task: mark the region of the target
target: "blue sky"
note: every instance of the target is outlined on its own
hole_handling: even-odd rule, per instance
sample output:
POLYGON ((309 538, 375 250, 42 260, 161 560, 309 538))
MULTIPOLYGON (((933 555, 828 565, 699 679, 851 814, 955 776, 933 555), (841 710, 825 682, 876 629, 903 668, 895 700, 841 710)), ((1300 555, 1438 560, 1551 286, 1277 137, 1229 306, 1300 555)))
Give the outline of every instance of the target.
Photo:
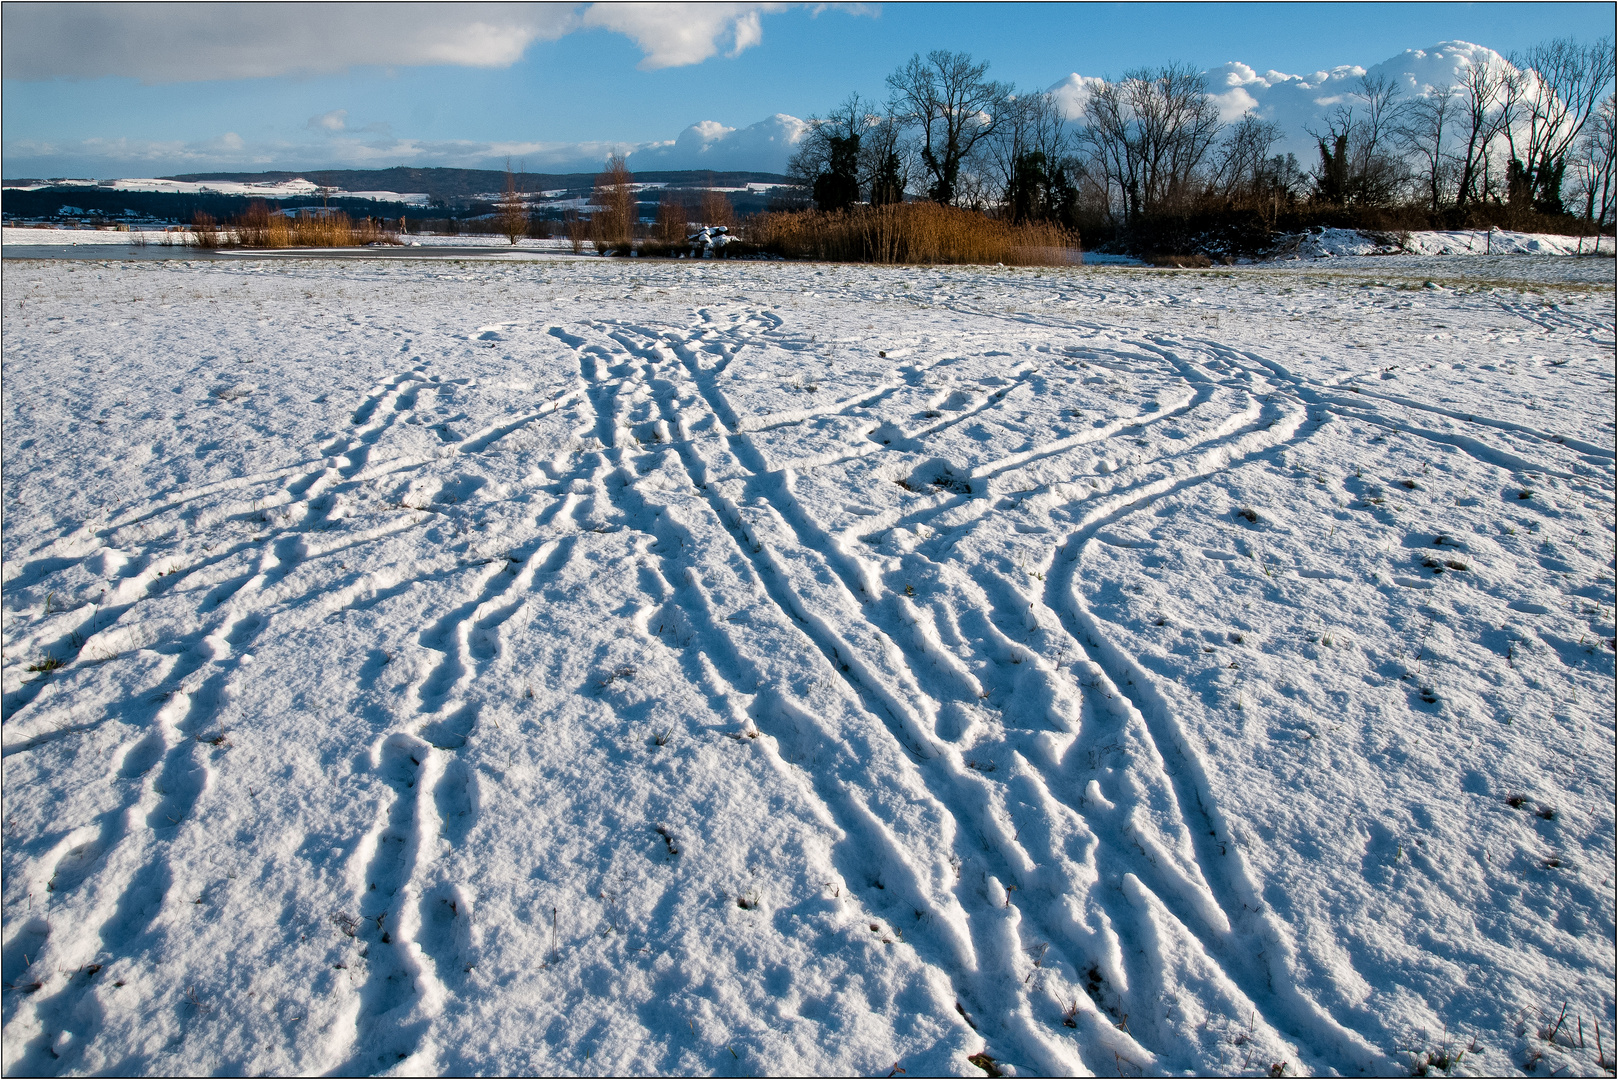
POLYGON ((993 76, 1041 90, 1073 72, 1100 76, 1174 59, 1209 68, 1231 61, 1300 75, 1345 64, 1370 66, 1410 49, 1459 38, 1506 53, 1558 35, 1591 41, 1613 29, 1612 3, 1491 3, 1487 4, 902 4, 850 6, 708 5, 688 9, 597 6, 330 7, 280 13, 263 6, 244 24, 244 8, 190 4, 183 9, 41 5, 5 7, 3 129, 6 174, 150 175, 215 168, 310 168, 324 165, 465 164, 514 150, 537 161, 599 158, 607 146, 671 139, 696 120, 743 128, 778 112, 801 117, 830 107, 850 91, 880 97, 885 75, 912 53, 937 48, 963 50, 990 62, 993 76))

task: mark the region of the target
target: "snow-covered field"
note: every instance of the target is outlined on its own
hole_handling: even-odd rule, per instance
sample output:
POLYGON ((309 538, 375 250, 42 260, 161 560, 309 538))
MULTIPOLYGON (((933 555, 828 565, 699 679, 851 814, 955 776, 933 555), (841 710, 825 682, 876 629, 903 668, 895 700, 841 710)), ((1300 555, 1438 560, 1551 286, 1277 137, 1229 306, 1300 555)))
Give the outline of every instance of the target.
POLYGON ((6 262, 4 300, 4 1068, 7 1073, 853 1073, 1387 1073, 1465 1050, 1457 1072, 1599 1073, 1594 1024, 1614 1034, 1614 297, 1610 260, 1394 258, 1221 271, 892 269, 778 263, 241 261, 6 262))

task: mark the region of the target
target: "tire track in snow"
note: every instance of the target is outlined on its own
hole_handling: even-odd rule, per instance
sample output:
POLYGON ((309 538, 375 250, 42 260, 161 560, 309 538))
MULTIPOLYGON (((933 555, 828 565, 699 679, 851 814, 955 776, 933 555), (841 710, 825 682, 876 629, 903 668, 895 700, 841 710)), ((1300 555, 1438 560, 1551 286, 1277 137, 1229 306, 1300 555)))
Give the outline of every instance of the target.
MULTIPOLYGON (((1012 837, 1005 837, 998 821, 981 809, 974 813, 972 804, 988 802, 981 790, 963 796, 959 785, 977 780, 962 768, 957 754, 952 762, 954 775, 940 778, 933 769, 926 785, 936 798, 941 798, 952 818, 972 824, 991 852, 1000 847, 1000 858, 992 861, 1001 874, 990 880, 1027 881, 1036 864, 1012 837), (1001 832, 1000 846, 988 842, 988 836, 1001 832)), ((910 747, 924 772, 939 756, 936 745, 929 747, 922 728, 929 727, 882 687, 882 678, 860 664, 860 670, 845 679, 873 716, 889 716, 888 725, 900 742, 910 747)), ((870 593, 864 574, 856 568, 839 566, 830 537, 815 534, 818 530, 797 505, 788 485, 783 485, 783 490, 769 493, 764 500, 770 514, 783 515, 782 522, 794 533, 799 545, 822 556, 837 569, 851 601, 855 592, 870 593)), ((793 594, 793 587, 784 584, 791 575, 767 554, 758 574, 762 581, 770 576, 765 569, 773 569, 788 592, 777 597, 777 605, 814 631, 810 634, 834 669, 849 671, 856 652, 799 597, 793 594)), ((737 455, 754 483, 770 475, 756 455, 747 454, 751 448, 743 434, 732 434, 728 439, 730 453, 737 455)), ((904 683, 926 669, 926 665, 913 656, 893 674, 904 683)), ((728 516, 739 531, 742 525, 740 508, 726 500, 714 504, 723 521, 728 516)), ((745 534, 737 537, 737 547, 746 555, 751 541, 755 554, 765 555, 762 543, 745 534)), ((688 373, 713 406, 712 386, 701 385, 700 370, 688 362, 688 373)), ((878 635, 878 654, 895 645, 894 636, 872 626, 878 635)), ((706 465, 687 460, 687 468, 701 484, 706 465)), ((1025 1029, 1021 1041, 1024 1052, 1034 1048, 1026 1040, 1031 1034, 1038 1044, 1039 1036, 1025 1029)), ((908 697, 928 702, 929 698, 916 686, 908 697)), ((1090 962, 1073 964, 1094 969, 1094 958, 1085 958, 1090 962)), ((1055 939, 1048 926, 1039 927, 1055 939)), ((1216 915, 1214 923, 1229 923, 1216 915)), ((1012 906, 1010 895, 1005 893, 1008 908, 1012 906)), ((1207 885, 1197 882, 1205 894, 1207 885)), ((1136 1046, 1137 1057, 1144 1051, 1136 1046)), ((1015 979, 1004 981, 1014 986, 1015 979)), ((1218 434, 1226 434, 1223 425, 1218 434)))
MULTIPOLYGON (((76 968, 93 960, 103 965, 124 955, 131 944, 139 941, 165 904, 174 879, 167 863, 166 849, 210 783, 203 746, 215 746, 214 757, 228 749, 227 733, 210 728, 228 700, 229 685, 245 654, 280 612, 288 612, 324 590, 318 583, 310 591, 274 602, 275 587, 313 555, 327 556, 400 530, 392 526, 310 551, 306 538, 325 518, 314 504, 338 476, 329 459, 283 486, 286 502, 301 511, 290 529, 181 567, 152 557, 133 585, 138 594, 115 609, 97 608, 90 619, 109 622, 82 644, 120 628, 124 614, 152 595, 152 586, 165 577, 163 594, 174 594, 194 573, 242 554, 257 554, 254 570, 210 591, 208 598, 221 613, 208 621, 164 677, 159 700, 164 701, 143 736, 124 748, 118 774, 137 783, 135 800, 116 813, 105 815, 97 834, 57 859, 49 877, 54 883, 64 865, 69 871, 62 885, 95 892, 98 878, 127 882, 115 898, 101 895, 90 904, 101 947, 93 956, 75 958, 76 968), (253 602, 271 596, 267 609, 253 602)), ((61 1069, 55 1033, 71 1022, 76 1032, 70 1054, 88 1044, 97 1029, 75 1019, 90 980, 71 980, 58 993, 28 1001, 43 1033, 23 1052, 22 1065, 28 1071, 61 1069)), ((401 972, 410 968, 411 921, 406 914, 400 928, 402 955, 370 990, 370 1012, 378 1012, 401 972)), ((410 830, 398 859, 374 836, 373 876, 391 881, 401 858, 413 868, 423 830, 410 830)), ((233 484, 213 485, 117 523, 107 531, 156 516, 199 496, 289 477, 297 470, 282 470, 233 484)), ((397 741, 378 751, 384 773, 399 773, 411 744, 397 741)), ((388 392, 376 395, 355 415, 363 420, 375 413, 410 376, 400 376, 388 392)), ((379 837, 392 838, 402 831, 398 798, 379 837)), ((38 746, 46 737, 7 741, 6 754, 38 746)), ((40 679, 25 700, 8 702, 8 721, 44 686, 40 679)), ((496 430, 478 433, 481 450, 507 432, 496 430)), ((367 430, 376 433, 406 408, 395 401, 394 412, 367 430)), ((63 960, 54 954, 34 958, 50 964, 63 960)), ((419 817, 415 803, 407 800, 410 819, 419 817)), ((69 835, 78 841, 84 828, 69 835)))
MULTIPOLYGON (((955 927, 966 921, 956 905, 953 915, 949 909, 939 910, 917 872, 858 799, 830 779, 818 773, 810 787, 823 811, 849 836, 865 839, 864 848, 888 852, 888 857, 880 861, 879 880, 897 894, 933 912, 931 921, 955 927)), ((721 498, 702 482, 707 468, 691 442, 685 441, 673 447, 693 485, 702 496, 708 512, 735 551, 752 570, 753 581, 772 601, 779 618, 807 634, 809 643, 820 651, 834 676, 841 666, 835 645, 828 649, 804 623, 806 613, 801 602, 781 592, 784 581, 754 558, 742 529, 721 498)), ((978 967, 977 949, 968 946, 964 959, 958 932, 945 935, 933 950, 925 946, 932 934, 923 934, 923 955, 932 952, 943 957, 945 970, 978 967)), ((1077 1061, 1048 1046, 1036 1046, 1028 1049, 1050 1071, 1071 1071, 1077 1061)), ((969 985, 963 988, 960 996, 971 1004, 974 1014, 994 1016, 993 995, 974 992, 976 987, 969 985)), ((791 706, 784 698, 778 698, 775 714, 786 708, 792 717, 786 728, 797 729, 797 723, 814 724, 808 713, 791 706)), ((755 721, 763 720, 761 727, 778 737, 783 733, 783 727, 769 718, 770 708, 759 709, 757 701, 750 714, 755 721)), ((696 537, 688 533, 665 537, 664 550, 696 549, 696 537)), ((693 621, 716 627, 707 603, 699 601, 694 609, 682 608, 693 621)), ((620 492, 632 491, 634 477, 620 448, 609 452, 620 455, 620 492)), ((690 589, 701 593, 691 570, 682 575, 676 567, 668 565, 666 556, 664 580, 679 580, 684 576, 690 589)), ((863 701, 867 712, 883 707, 870 700, 869 691, 855 683, 849 683, 856 700, 863 701)), ((731 668, 731 679, 749 679, 748 666, 738 664, 731 668)), ((654 370, 669 359, 654 353, 647 359, 647 367, 654 370)), ((631 506, 626 508, 633 519, 645 520, 645 509, 631 506)), ((754 668, 750 677, 756 686, 763 674, 754 668)), ((1005 957, 1005 949, 990 950, 988 955, 1005 957)), ((670 515, 652 515, 659 522, 670 515)), ((615 399, 622 391, 621 386, 611 395, 615 399)), ((683 370, 682 365, 675 364, 675 371, 683 370)), ((732 645, 729 651, 739 657, 732 645)))
MULTIPOLYGON (((1269 430, 1245 435, 1245 445, 1223 448, 1223 453, 1205 456, 1191 476, 1160 478, 1105 499, 1083 518, 1055 553, 1042 601, 1110 683, 1106 692, 1118 694, 1139 718, 1163 762, 1182 816, 1194 813, 1197 824, 1185 820, 1199 870, 1225 916, 1229 928, 1220 933, 1197 932, 1198 920, 1175 911, 1175 921, 1193 935, 1251 1001, 1264 1005, 1267 1022, 1308 1048, 1318 1061, 1351 1060, 1370 1070, 1377 1067, 1382 1055, 1306 995, 1292 979, 1285 960, 1290 954, 1281 928, 1259 897, 1256 882, 1231 837, 1229 825, 1213 799, 1206 763, 1190 743, 1164 697, 1153 688, 1152 677, 1137 660, 1110 642, 1079 596, 1075 575, 1084 551, 1102 528, 1148 507, 1165 496, 1187 489, 1309 435, 1301 431, 1305 413, 1299 408, 1278 437, 1262 438, 1269 430), (1235 935, 1244 934, 1263 947, 1244 952, 1235 935), (1261 966, 1249 957, 1266 956, 1261 966)), ((1153 897, 1174 912, 1172 892, 1153 897)))
MULTIPOLYGON (((367 968, 352 1032, 331 1054, 346 1061, 337 1073, 369 1073, 397 1067, 421 1051, 423 1037, 465 975, 463 945, 469 938, 473 909, 468 890, 449 881, 428 882, 440 839, 462 844, 476 823, 479 800, 476 776, 457 755, 477 730, 479 708, 465 699, 464 690, 499 655, 498 639, 491 649, 487 640, 529 604, 536 574, 556 574, 573 554, 573 539, 540 536, 480 573, 468 599, 419 633, 419 644, 441 657, 411 689, 417 716, 379 739, 372 750, 373 764, 394 796, 353 856, 354 865, 364 863, 357 900, 367 968)), ((587 472, 586 461, 557 482, 567 486, 587 472)), ((471 436, 485 448, 496 440, 485 434, 471 436)))
MULTIPOLYGON (((953 903, 940 910, 912 870, 905 875, 906 892, 918 896, 944 925, 965 925, 966 942, 952 947, 941 942, 926 951, 950 976, 960 997, 989 1029, 990 1046, 1003 1057, 1010 1046, 1017 1061, 1036 1061, 1042 1071, 1069 1071, 1082 1066, 1064 1040, 1046 1033, 1034 1018, 1020 987, 1025 977, 1014 961, 1023 955, 1013 926, 1026 915, 999 883, 1021 880, 1031 861, 991 812, 983 784, 952 752, 939 753, 924 724, 792 586, 787 572, 746 533, 737 506, 709 490, 707 502, 739 553, 754 566, 754 575, 781 614, 799 626, 861 706, 905 748, 933 798, 940 800, 948 819, 966 824, 956 835, 977 835, 988 858, 981 890, 967 883, 951 891, 953 903), (1002 1004, 1007 996, 1020 1003, 1008 1013, 1002 1004)), ((870 812, 851 800, 817 770, 812 783, 825 809, 849 836, 871 836, 870 812)), ((1115 1032, 1094 1009, 1084 1018, 1096 1043, 1118 1047, 1132 1057, 1151 1061, 1151 1053, 1115 1032)), ((762 729, 791 745, 816 727, 803 712, 781 699, 788 715, 783 722, 759 724, 762 729)), ((700 489, 709 467, 692 446, 677 446, 687 473, 700 489)), ((890 852, 888 876, 907 862, 889 840, 876 848, 890 852)), ((731 435, 725 440, 733 453, 745 435, 731 435)), ((976 851, 967 851, 961 863, 982 858, 976 851)))
MULTIPOLYGON (((133 625, 125 618, 141 601, 152 597, 161 577, 162 591, 171 593, 183 588, 194 573, 226 560, 260 542, 284 546, 278 562, 286 568, 260 584, 272 585, 299 560, 285 545, 308 542, 287 537, 288 531, 305 534, 323 529, 334 499, 383 474, 359 477, 374 467, 346 456, 358 446, 368 450, 378 437, 415 403, 407 388, 426 381, 414 373, 425 370, 421 367, 380 384, 352 416, 361 426, 354 440, 328 448, 335 451, 284 484, 279 495, 226 509, 206 522, 198 514, 192 532, 241 514, 256 516, 269 527, 270 536, 233 545, 218 555, 205 558, 143 554, 132 560, 146 565, 133 582, 124 579, 110 609, 97 605, 81 623, 58 632, 48 646, 27 640, 18 643, 25 649, 43 648, 64 665, 72 664, 97 637, 104 653, 98 661, 116 654, 111 631, 121 631, 132 642, 133 625), (281 510, 279 526, 270 524, 270 511, 281 510), (371 420, 385 405, 390 409, 380 420, 371 420)), ((8 575, 7 587, 24 587, 33 577, 63 569, 110 548, 117 532, 209 495, 287 479, 304 466, 203 486, 160 501, 158 506, 135 510, 76 542, 81 549, 75 557, 37 558, 8 575)), ((48 678, 43 676, 23 683, 4 698, 3 716, 9 723, 47 686, 48 678)), ((564 404, 555 400, 549 407, 505 430, 497 426, 472 436, 479 451, 516 428, 564 404)), ((375 540, 409 525, 375 529, 357 542, 375 540)), ((236 588, 225 586, 210 598, 216 607, 235 594, 236 588)), ((328 556, 350 545, 342 541, 324 547, 318 554, 328 556)), ((431 459, 406 459, 405 468, 431 459)), ((15 633, 7 651, 16 653, 15 633)))
MULTIPOLYGON (((1191 887, 1189 892, 1183 888, 1173 888, 1163 889, 1163 895, 1177 899, 1177 894, 1191 899, 1193 909, 1209 910, 1213 897, 1207 891, 1206 881, 1187 882, 1191 887)), ((1199 919, 1182 909, 1177 918, 1180 923, 1194 925, 1199 922, 1205 923, 1203 933, 1229 932, 1230 927, 1228 918, 1218 911, 1217 907, 1212 907, 1213 915, 1199 919)), ((1239 449, 1243 441, 1250 441, 1256 431, 1257 425, 1250 425, 1244 433, 1231 435, 1228 423, 1217 427, 1212 442, 1222 444, 1226 442, 1226 436, 1230 436, 1229 442, 1239 449)), ((786 516, 797 535, 798 541, 808 547, 823 549, 830 544, 829 538, 825 537, 810 538, 805 536, 804 527, 808 523, 792 520, 793 516, 787 512, 786 516)), ((1201 445, 1181 456, 1198 455, 1205 462, 1211 459, 1215 462, 1214 469, 1228 463, 1228 456, 1221 459, 1220 452, 1224 447, 1212 451, 1205 445, 1201 445)), ((794 506, 789 491, 784 499, 779 492, 775 497, 766 499, 767 504, 775 511, 786 513, 784 508, 794 506)), ((845 573, 845 584, 849 586, 850 595, 856 590, 863 592, 868 591, 862 575, 853 575, 852 579, 845 573)), ((1290 435, 1302 421, 1302 412, 1297 412, 1283 431, 1283 437, 1290 435)), ((748 462, 744 455, 743 464, 748 466, 755 479, 764 472, 762 462, 748 462)), ((911 658, 911 662, 905 665, 906 672, 913 676, 920 671, 925 670, 925 665, 916 662, 916 658, 911 658)), ((946 803, 957 817, 961 818, 959 800, 945 798, 946 803)), ((835 665, 841 654, 835 645, 827 650, 829 658, 835 665)), ((1253 985, 1252 992, 1244 995, 1250 999, 1256 997, 1261 1000, 1266 996, 1253 985)), ((739 440, 733 437, 730 441, 732 451, 741 454, 745 453, 743 448, 736 445, 739 440)), ((914 735, 913 729, 901 733, 899 737, 903 740, 914 735)), ((937 783, 930 783, 929 788, 938 796, 937 783)), ((1158 464, 1156 460, 1145 462, 1143 468, 1158 464)), ((1134 880, 1134 874, 1125 875, 1126 881, 1134 880)), ((1150 917, 1150 912, 1142 912, 1141 918, 1150 917)), ((837 560, 827 555, 828 560, 835 564, 837 560)), ((1027 854, 1023 853, 1023 861, 1027 861, 1027 854)), ((1223 950, 1209 950, 1211 954, 1223 950)), ((697 373, 693 372, 693 378, 698 378, 697 373)), ((1203 936, 1193 933, 1194 938, 1203 936)), ((1273 421, 1265 430, 1274 425, 1273 421)), ((1282 419, 1278 414, 1276 420, 1282 419)), ((1141 842, 1137 836, 1136 843, 1141 842)), ((1198 872, 1199 877, 1205 876, 1198 872)), ((805 613, 799 612, 800 617, 805 613)), ((887 708, 892 709, 891 703, 887 708)))

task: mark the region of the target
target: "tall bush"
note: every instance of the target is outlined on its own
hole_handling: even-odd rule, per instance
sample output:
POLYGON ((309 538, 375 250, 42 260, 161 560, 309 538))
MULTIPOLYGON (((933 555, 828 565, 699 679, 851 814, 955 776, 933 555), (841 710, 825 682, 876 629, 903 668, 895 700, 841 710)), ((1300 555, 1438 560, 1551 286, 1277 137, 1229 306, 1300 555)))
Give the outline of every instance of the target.
POLYGON ((593 216, 594 238, 598 250, 604 253, 612 251, 626 251, 630 246, 636 221, 636 201, 632 176, 623 155, 613 154, 608 160, 606 169, 597 176, 592 202, 596 208, 593 216))

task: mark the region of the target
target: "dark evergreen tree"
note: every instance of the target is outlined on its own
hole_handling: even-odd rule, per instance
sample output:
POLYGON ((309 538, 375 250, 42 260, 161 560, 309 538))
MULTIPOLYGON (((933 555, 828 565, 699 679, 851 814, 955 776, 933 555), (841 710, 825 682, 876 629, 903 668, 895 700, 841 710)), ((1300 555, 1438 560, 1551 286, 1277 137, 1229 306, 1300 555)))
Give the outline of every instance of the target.
POLYGON ((890 205, 903 202, 905 183, 902 164, 898 154, 890 151, 882 157, 872 178, 869 195, 869 203, 874 206, 890 205))
POLYGON ((844 137, 832 136, 829 140, 829 153, 826 171, 815 178, 812 191, 817 208, 823 211, 843 210, 859 200, 859 182, 858 178, 860 137, 855 133, 844 137))
POLYGON ((1321 159, 1321 168, 1316 182, 1318 197, 1325 202, 1342 206, 1348 202, 1350 184, 1348 147, 1349 137, 1348 132, 1334 133, 1329 148, 1327 137, 1318 137, 1317 142, 1321 159))

